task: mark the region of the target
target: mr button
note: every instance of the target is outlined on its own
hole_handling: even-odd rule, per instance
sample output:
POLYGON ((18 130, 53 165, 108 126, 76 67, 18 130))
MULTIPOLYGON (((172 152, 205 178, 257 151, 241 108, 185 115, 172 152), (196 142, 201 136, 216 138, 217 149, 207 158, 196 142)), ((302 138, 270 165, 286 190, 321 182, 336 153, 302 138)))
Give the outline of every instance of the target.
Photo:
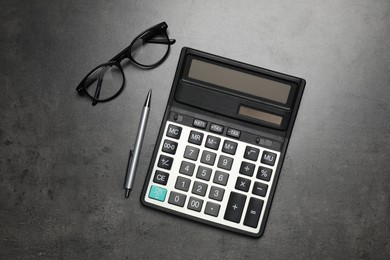
POLYGON ((153 182, 164 185, 166 185, 169 177, 169 174, 165 172, 159 171, 157 170, 155 173, 154 177, 153 182))

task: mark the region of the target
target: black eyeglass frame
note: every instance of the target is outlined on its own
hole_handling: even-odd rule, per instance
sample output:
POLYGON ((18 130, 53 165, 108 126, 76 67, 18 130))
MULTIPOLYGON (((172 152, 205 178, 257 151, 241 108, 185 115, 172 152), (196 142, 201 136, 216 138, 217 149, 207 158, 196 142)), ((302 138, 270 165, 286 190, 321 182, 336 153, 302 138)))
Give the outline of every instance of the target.
POLYGON ((160 65, 166 59, 169 54, 170 50, 170 45, 172 45, 177 41, 174 39, 169 39, 167 32, 168 25, 164 21, 147 29, 134 38, 130 45, 123 50, 107 62, 99 65, 89 72, 75 89, 81 95, 85 95, 89 96, 92 100, 92 105, 95 105, 99 102, 106 102, 111 100, 117 97, 123 91, 125 84, 125 77, 123 69, 120 63, 123 59, 128 58, 132 62, 138 66, 145 69, 152 69, 160 65), (117 93, 112 96, 108 98, 103 99, 99 99, 99 95, 101 87, 102 77, 104 75, 104 71, 99 77, 99 80, 94 96, 92 96, 88 93, 87 89, 97 78, 91 78, 91 74, 98 72, 99 68, 112 67, 110 66, 115 66, 119 69, 121 74, 123 78, 122 84, 120 88, 117 93), (143 64, 138 62, 132 57, 131 52, 133 46, 140 38, 150 43, 163 44, 167 44, 168 46, 167 50, 163 57, 155 63, 151 64, 143 64), (158 33, 162 33, 167 38, 163 39, 153 39, 148 41, 148 39, 156 35, 158 33), (168 38, 168 42, 166 41, 168 38))

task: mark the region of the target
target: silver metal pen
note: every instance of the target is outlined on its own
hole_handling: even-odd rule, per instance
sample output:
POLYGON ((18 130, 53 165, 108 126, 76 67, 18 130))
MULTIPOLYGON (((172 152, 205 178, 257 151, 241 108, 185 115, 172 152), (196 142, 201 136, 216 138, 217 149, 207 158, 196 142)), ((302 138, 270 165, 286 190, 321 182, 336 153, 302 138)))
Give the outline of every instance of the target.
POLYGON ((136 172, 143 141, 147 124, 150 108, 152 90, 150 89, 147 95, 144 106, 142 112, 138 129, 135 145, 133 151, 130 151, 126 177, 124 187, 126 190, 125 197, 128 198, 133 185, 134 179, 136 172))

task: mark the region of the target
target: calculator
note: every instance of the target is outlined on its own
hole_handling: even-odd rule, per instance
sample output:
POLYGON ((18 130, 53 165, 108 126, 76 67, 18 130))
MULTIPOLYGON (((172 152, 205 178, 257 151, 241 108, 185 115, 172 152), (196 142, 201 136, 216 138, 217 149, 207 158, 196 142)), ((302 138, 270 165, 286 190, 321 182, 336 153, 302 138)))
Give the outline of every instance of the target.
POLYGON ((305 86, 304 79, 269 70, 200 51, 184 47, 181 53, 170 94, 141 196, 142 203, 147 206, 195 221, 254 237, 260 237, 263 233, 286 151, 305 86))

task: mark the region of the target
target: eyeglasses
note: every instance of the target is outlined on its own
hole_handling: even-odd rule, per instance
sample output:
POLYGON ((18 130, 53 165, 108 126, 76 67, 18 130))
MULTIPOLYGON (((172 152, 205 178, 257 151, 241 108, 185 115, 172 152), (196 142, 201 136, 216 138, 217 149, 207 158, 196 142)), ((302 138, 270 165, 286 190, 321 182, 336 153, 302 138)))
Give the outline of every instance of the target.
POLYGON ((162 63, 168 56, 170 49, 170 45, 173 45, 177 40, 168 38, 167 31, 168 26, 164 21, 146 30, 140 34, 132 41, 130 45, 114 57, 109 61, 98 66, 88 73, 77 87, 76 90, 82 96, 86 96, 92 99, 92 105, 94 106, 99 102, 106 102, 115 98, 123 91, 125 84, 125 76, 120 62, 126 58, 138 66, 145 69, 151 69, 156 67, 162 63))

